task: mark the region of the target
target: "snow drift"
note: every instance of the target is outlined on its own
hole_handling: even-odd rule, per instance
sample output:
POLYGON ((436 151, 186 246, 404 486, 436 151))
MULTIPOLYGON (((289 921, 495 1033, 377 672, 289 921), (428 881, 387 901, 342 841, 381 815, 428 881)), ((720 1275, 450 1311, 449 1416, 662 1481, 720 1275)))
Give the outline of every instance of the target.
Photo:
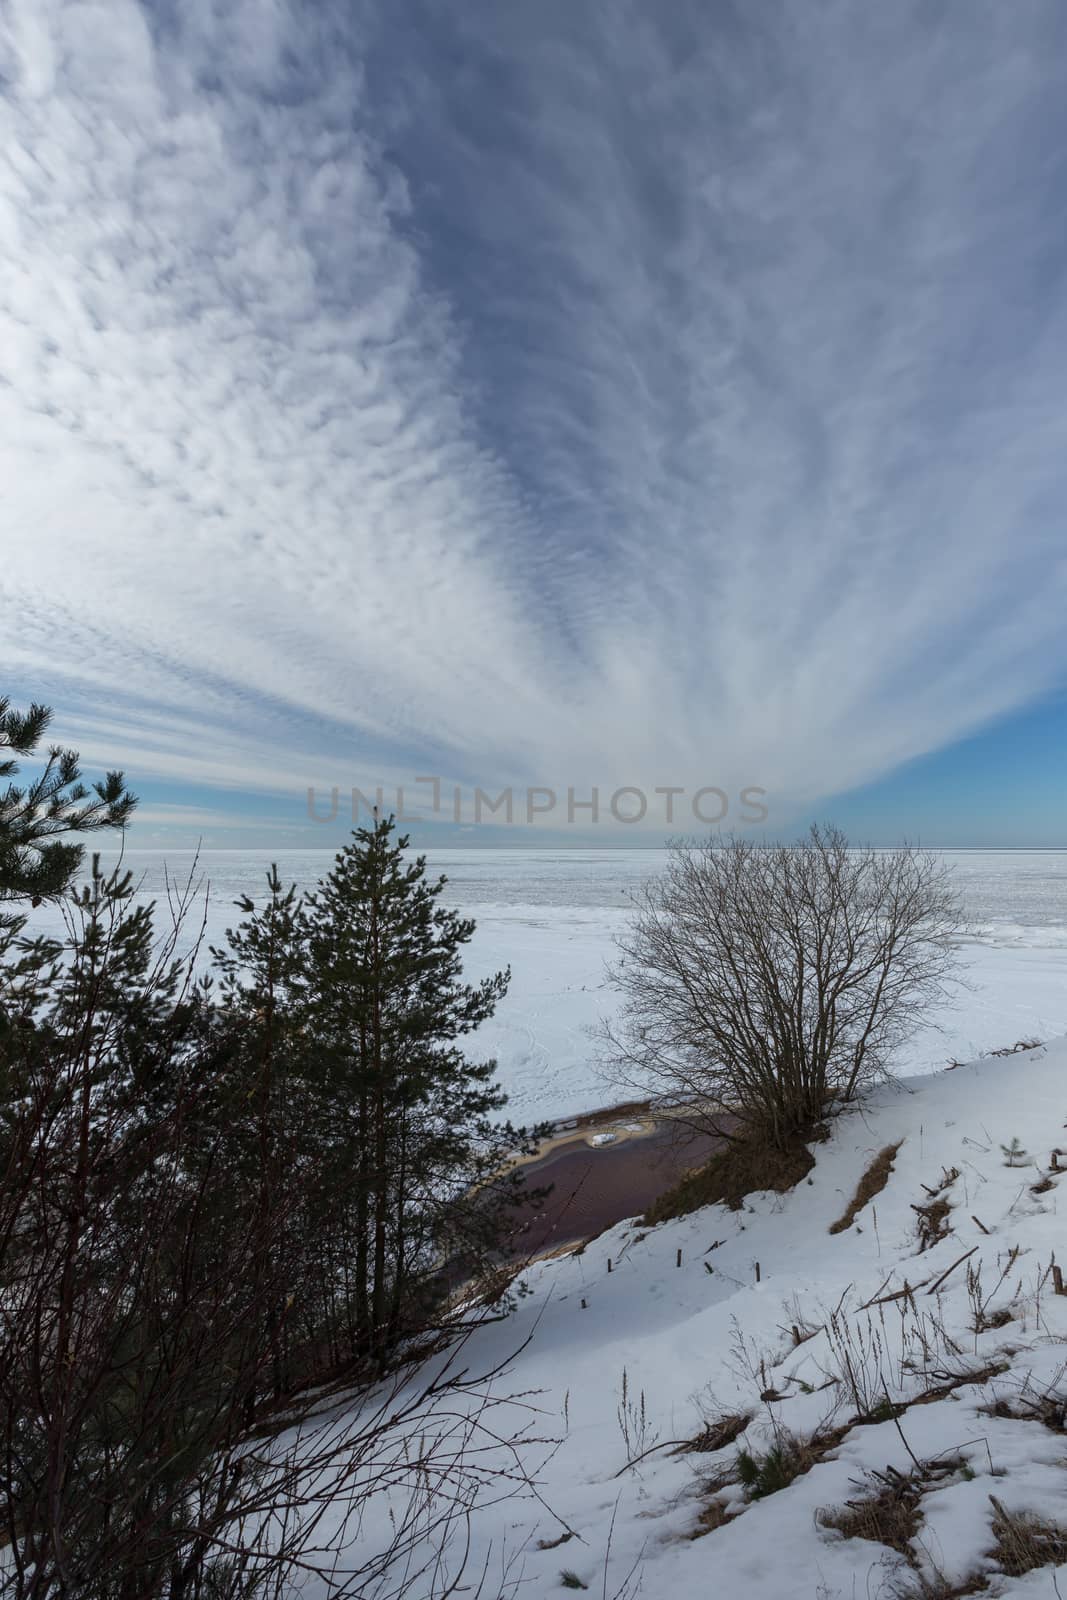
MULTIPOLYGON (((1067 1163, 1067 1045, 1066 1041, 888 1086, 836 1121, 809 1178, 787 1195, 755 1194, 736 1212, 713 1206, 654 1229, 623 1223, 567 1257, 532 1266, 513 1315, 480 1329, 464 1352, 464 1363, 489 1369, 518 1351, 495 1387, 513 1396, 514 1438, 535 1434, 524 1459, 533 1482, 502 1495, 498 1484, 471 1511, 464 1578, 469 1592, 489 1597, 551 1596, 584 1586, 599 1597, 837 1597, 859 1593, 930 1596, 970 1593, 1054 1597, 1057 1564, 1067 1563, 1067 1296, 1057 1292, 1067 1240, 1059 1210, 1067 1163)), ((466 1529, 436 1572, 458 1573, 466 1529)), ((434 1593, 429 1575, 410 1586, 411 1600, 434 1593)), ((364 1544, 378 1536, 372 1516, 359 1532, 364 1544)))

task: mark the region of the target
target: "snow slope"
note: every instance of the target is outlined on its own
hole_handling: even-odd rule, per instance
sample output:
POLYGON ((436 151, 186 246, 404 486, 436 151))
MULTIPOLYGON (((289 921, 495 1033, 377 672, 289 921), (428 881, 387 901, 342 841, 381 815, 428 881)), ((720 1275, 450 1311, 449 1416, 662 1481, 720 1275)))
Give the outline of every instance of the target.
MULTIPOLYGON (((530 1445, 525 1458, 537 1486, 501 1496, 497 1484, 473 1513, 467 1574, 488 1572, 487 1583, 461 1579, 486 1600, 564 1595, 564 1571, 598 1597, 697 1600, 712 1595, 821 1600, 871 1594, 948 1595, 988 1578, 989 1593, 1030 1597, 1067 1595, 1067 1569, 1044 1565, 1022 1576, 1003 1576, 994 1557, 993 1504, 1067 1524, 1067 1435, 1062 1431, 1067 1355, 1067 1298, 1053 1292, 1052 1257, 1067 1257, 1067 1235, 1059 1209, 1067 1184, 1052 1168, 1052 1150, 1067 1141, 1067 1039, 1025 1054, 982 1061, 887 1088, 837 1122, 809 1178, 788 1195, 757 1194, 737 1213, 715 1206, 651 1230, 624 1223, 565 1259, 535 1265, 513 1315, 480 1329, 463 1353, 464 1365, 487 1369, 519 1350, 495 1390, 527 1397, 494 1419, 497 1429, 530 1430, 555 1444, 530 1445), (909 1477, 917 1524, 906 1555, 826 1526, 825 1517, 878 1489, 894 1472, 909 1477), (779 1491, 751 1500, 738 1478, 738 1455, 828 1435, 813 1466, 779 1491), (830 1233, 875 1154, 899 1143, 888 1183, 844 1231, 830 1233), (677 1445, 734 1412, 750 1418, 738 1439, 716 1450, 678 1452, 677 1445), (945 1237, 921 1250, 916 1209, 943 1199, 949 1207, 945 1237), (1024 1165, 1009 1165, 1001 1147, 1016 1139, 1027 1153, 1024 1165)), ((373 1514, 361 1528, 365 1548, 385 1532, 373 1514)), ((406 1591, 414 1600, 432 1592, 421 1578, 406 1591)))

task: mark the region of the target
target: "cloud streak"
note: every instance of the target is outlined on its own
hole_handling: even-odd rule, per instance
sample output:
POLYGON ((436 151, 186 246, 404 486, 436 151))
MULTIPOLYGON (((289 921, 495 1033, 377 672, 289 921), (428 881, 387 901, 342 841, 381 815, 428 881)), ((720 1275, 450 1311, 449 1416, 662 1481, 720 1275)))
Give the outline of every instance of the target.
POLYGON ((422 770, 483 782, 760 784, 787 804, 831 796, 957 738, 1063 680, 1066 327, 1063 290, 1064 19, 1055 3, 740 8, 618 5, 438 8, 195 1, 177 10, 121 0, 0 2, 0 427, 3 473, 0 663, 9 679, 72 707, 63 731, 135 770, 218 788, 297 790, 306 781, 422 770))

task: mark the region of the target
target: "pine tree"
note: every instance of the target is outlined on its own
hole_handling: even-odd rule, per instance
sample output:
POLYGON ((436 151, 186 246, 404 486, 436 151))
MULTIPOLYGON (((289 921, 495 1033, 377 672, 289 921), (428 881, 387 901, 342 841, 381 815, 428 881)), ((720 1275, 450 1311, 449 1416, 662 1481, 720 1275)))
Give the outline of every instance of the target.
POLYGON ((323 1092, 334 1113, 334 1158, 338 1189, 352 1205, 355 1343, 380 1358, 403 1327, 405 1315, 453 1243, 461 1199, 485 1161, 499 1160, 500 1133, 490 1120, 506 1101, 493 1079, 495 1061, 469 1061, 459 1042, 490 1016, 508 987, 509 970, 472 985, 463 982, 461 955, 475 924, 439 902, 446 879, 427 879, 425 858, 405 859, 408 843, 389 818, 357 831, 305 908, 307 920, 305 1020, 318 1056, 323 1092))
MULTIPOLYGON (((81 781, 78 754, 52 745, 40 773, 21 789, 10 782, 0 794, 0 901, 27 900, 33 905, 63 897, 81 866, 84 847, 61 836, 70 833, 83 833, 126 826, 137 802, 124 785, 122 772, 112 771, 89 789, 81 781)), ((12 709, 9 698, 0 695, 0 779, 10 780, 19 772, 17 758, 33 758, 53 718, 50 708, 34 703, 24 715, 12 709)), ((17 919, 0 917, 0 928, 11 928, 17 919)))
MULTIPOLYGON (((258 1107, 235 1117, 238 1096, 225 1100, 235 1061, 236 1019, 192 993, 190 961, 172 962, 169 941, 153 937, 151 908, 134 905, 128 875, 103 876, 94 860, 91 882, 72 900, 63 947, 26 946, 22 988, 33 1000, 0 1035, 0 1164, 0 1302, 4 1308, 0 1389, 7 1464, 0 1478, 0 1520, 16 1553, 0 1589, 23 1599, 60 1593, 146 1600, 237 1593, 225 1574, 245 1523, 258 1528, 271 1503, 246 1435, 255 1402, 278 1372, 279 1310, 318 1257, 318 1239, 297 1229, 302 1216, 291 1184, 234 1183, 234 1125, 255 1146, 258 1107)), ((284 1518, 298 1485, 291 1482, 274 1502, 284 1518)), ((285 1541, 304 1576, 303 1551, 285 1541)), ((6 961, 0 950, 0 995, 6 961)))
POLYGON ((254 1115, 262 1169, 273 1166, 274 1150, 287 1124, 287 1083, 294 1073, 299 1042, 297 995, 300 987, 303 928, 302 904, 293 885, 284 889, 274 864, 267 875, 267 896, 261 908, 247 895, 236 902, 245 917, 236 929, 227 929, 227 947, 210 949, 221 978, 223 1016, 238 1024, 243 1069, 234 1073, 231 1087, 241 1111, 254 1115))
MULTIPOLYGON (((445 1395, 478 1391, 439 1366, 409 1404, 400 1390, 323 1435, 320 1394, 300 1399, 300 1387, 323 1377, 323 1334, 350 1319, 349 1350, 382 1366, 469 1215, 492 1216, 480 1197, 507 1187, 478 1184, 519 1136, 488 1121, 502 1103, 489 1063, 466 1062, 459 1040, 493 1011, 508 975, 464 985, 459 955, 474 926, 436 903, 445 880, 430 884, 385 823, 355 839, 306 910, 272 870, 266 905, 240 902, 244 920, 216 955, 222 1000, 195 979, 192 955, 175 960, 188 898, 179 901, 173 933, 156 940, 151 907, 135 904, 128 872, 103 873, 95 856, 89 884, 68 900, 65 939, 22 939, 16 916, 0 929, 0 1412, 6 1419, 0 1510, 17 1597, 71 1593, 161 1599, 286 1590, 308 1579, 330 1588, 363 1509, 418 1436, 418 1485, 387 1549, 360 1569, 372 1579, 425 1544, 427 1519, 447 1536, 454 1448, 445 1395), (283 1395, 293 1446, 277 1448, 279 1416, 263 1450, 248 1436, 267 1392, 283 1395), (362 1207, 364 1281, 352 1283, 349 1223, 362 1207), (322 1544, 320 1506, 342 1501, 351 1516, 322 1544)), ((4 796, 6 898, 67 889, 81 852, 54 838, 62 827, 120 826, 134 801, 122 792, 88 801, 68 763, 66 800, 4 796)), ((32 750, 41 728, 14 725, 3 710, 7 749, 32 750)))
POLYGON ((1005 1158, 1004 1164, 1009 1167, 1023 1166, 1029 1163, 1031 1158, 1017 1136, 1013 1136, 1009 1144, 1001 1144, 1000 1147, 1005 1158))
MULTIPOLYGON (((236 902, 245 917, 236 929, 227 929, 227 947, 210 949, 223 983, 216 1035, 228 1041, 218 1058, 222 1070, 213 1098, 234 1184, 244 1194, 258 1194, 258 1211, 262 1219, 277 1213, 277 1191, 284 1185, 302 1197, 286 1220, 289 1232, 298 1234, 310 1226, 310 1210, 305 1198, 309 1164, 309 1100, 303 1089, 304 1038, 299 1011, 304 930, 302 904, 293 885, 284 888, 274 863, 267 876, 267 895, 261 907, 246 895, 236 902)), ((280 1395, 287 1383, 291 1340, 287 1314, 289 1306, 306 1299, 306 1283, 293 1281, 283 1301, 268 1307, 265 1335, 271 1351, 273 1392, 280 1395)), ((280 1239, 286 1259, 299 1260, 302 1253, 280 1239)), ((248 1395, 249 1410, 255 1406, 255 1395, 248 1395)))

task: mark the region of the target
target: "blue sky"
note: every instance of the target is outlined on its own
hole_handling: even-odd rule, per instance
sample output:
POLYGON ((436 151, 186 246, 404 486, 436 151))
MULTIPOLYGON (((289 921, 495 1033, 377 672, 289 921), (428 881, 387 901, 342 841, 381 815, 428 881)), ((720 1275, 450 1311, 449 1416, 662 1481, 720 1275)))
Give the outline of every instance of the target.
POLYGON ((0 0, 0 681, 18 699, 47 699, 89 768, 122 765, 144 800, 133 843, 333 843, 353 789, 405 787, 419 837, 645 843, 723 809, 726 826, 745 821, 744 791, 760 791, 772 829, 830 815, 865 837, 965 844, 1063 844, 1067 431, 1067 14, 1057 0, 891 5, 546 3, 535 7, 301 0, 0 0), (475 789, 513 794, 513 826, 475 822, 475 789), (308 821, 307 788, 342 796, 336 826, 308 821), (624 789, 648 802, 638 824, 612 822, 610 799, 624 789), (566 811, 597 789, 601 816, 566 811))

